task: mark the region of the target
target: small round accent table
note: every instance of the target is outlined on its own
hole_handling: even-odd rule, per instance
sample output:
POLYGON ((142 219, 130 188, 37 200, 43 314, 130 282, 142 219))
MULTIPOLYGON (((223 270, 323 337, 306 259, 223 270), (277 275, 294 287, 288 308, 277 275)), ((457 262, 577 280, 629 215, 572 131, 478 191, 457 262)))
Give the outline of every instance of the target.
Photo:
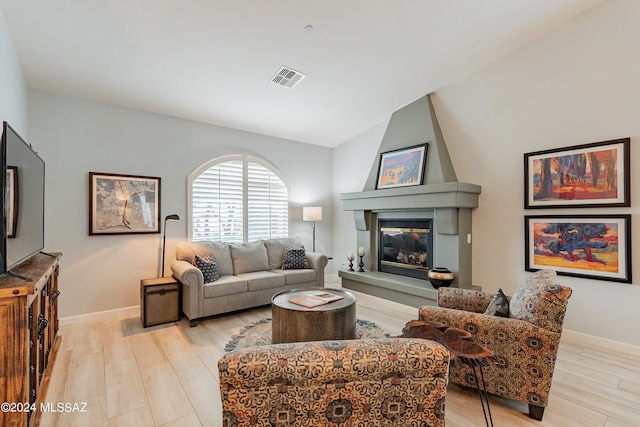
POLYGON ((344 340, 356 338, 356 297, 350 292, 338 289, 322 288, 309 288, 280 292, 272 297, 272 344, 283 343, 317 341, 330 340, 344 340), (309 308, 290 302, 290 299, 319 293, 319 291, 340 296, 342 299, 314 307, 309 308))

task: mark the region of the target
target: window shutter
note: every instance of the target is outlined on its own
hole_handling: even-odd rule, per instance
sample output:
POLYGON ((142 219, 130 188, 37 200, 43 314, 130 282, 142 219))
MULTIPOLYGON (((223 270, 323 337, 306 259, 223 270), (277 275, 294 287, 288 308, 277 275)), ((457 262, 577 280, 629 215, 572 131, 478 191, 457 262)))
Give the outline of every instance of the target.
POLYGON ((288 236, 288 191, 286 186, 276 174, 261 164, 244 160, 232 160, 217 164, 206 170, 192 182, 192 237, 193 241, 210 240, 217 240, 235 243, 288 236))
POLYGON ((248 241, 281 237, 288 237, 288 191, 283 182, 271 171, 259 164, 248 162, 247 167, 248 225, 248 241))
POLYGON ((230 242, 243 243, 243 161, 229 161, 217 165, 205 171, 194 181, 192 189, 192 224, 193 229, 192 237, 194 241, 203 240, 217 240, 230 242))

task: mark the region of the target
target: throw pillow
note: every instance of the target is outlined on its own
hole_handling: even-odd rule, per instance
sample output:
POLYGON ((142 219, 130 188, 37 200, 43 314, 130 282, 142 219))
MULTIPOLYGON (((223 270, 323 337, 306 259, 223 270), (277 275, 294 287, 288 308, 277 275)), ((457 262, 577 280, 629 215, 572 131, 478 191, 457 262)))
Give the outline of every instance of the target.
POLYGON ((204 283, 210 283, 216 281, 220 278, 218 266, 215 259, 209 255, 202 257, 195 254, 194 265, 200 269, 203 275, 204 283))
POLYGON ((484 313, 486 315, 496 316, 501 317, 509 317, 509 300, 501 289, 500 288, 496 294, 493 297, 489 305, 484 313))
POLYGON ((556 280, 556 273, 552 270, 540 270, 527 278, 515 291, 510 302, 510 317, 527 321, 539 327, 556 332, 561 332, 568 299, 572 292, 571 288, 559 284, 556 280))
POLYGON ((302 269, 308 269, 310 268, 306 257, 304 245, 299 249, 287 247, 284 252, 283 259, 282 270, 302 269))

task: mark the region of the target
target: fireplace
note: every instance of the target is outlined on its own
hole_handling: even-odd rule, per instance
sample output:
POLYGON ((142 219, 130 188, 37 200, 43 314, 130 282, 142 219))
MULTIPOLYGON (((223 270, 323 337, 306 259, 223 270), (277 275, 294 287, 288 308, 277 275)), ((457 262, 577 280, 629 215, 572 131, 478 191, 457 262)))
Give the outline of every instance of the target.
POLYGON ((345 254, 354 247, 364 247, 363 271, 339 271, 343 287, 416 307, 436 304, 437 291, 427 279, 428 270, 436 265, 448 268, 456 275, 452 286, 467 289, 479 289, 472 282, 472 210, 478 207, 478 199, 481 189, 478 185, 458 181, 451 159, 431 101, 428 95, 393 113, 379 147, 377 158, 372 165, 362 191, 342 194, 343 210, 353 212, 358 241, 344 247, 345 254), (417 185, 379 188, 378 184, 380 160, 384 153, 424 143, 428 145, 422 182, 417 185))
POLYGON ((409 220, 378 220, 378 271, 426 280, 428 271, 433 265, 432 219, 411 219, 409 220))

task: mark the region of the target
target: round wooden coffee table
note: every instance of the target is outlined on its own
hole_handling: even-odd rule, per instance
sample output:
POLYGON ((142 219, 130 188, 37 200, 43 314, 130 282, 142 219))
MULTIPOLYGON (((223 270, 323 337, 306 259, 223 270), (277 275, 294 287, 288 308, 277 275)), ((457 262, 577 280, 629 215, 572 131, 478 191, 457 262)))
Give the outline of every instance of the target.
POLYGON ((322 288, 307 288, 280 292, 272 297, 272 344, 281 343, 356 339, 356 300, 354 295, 350 292, 338 289, 322 288), (320 293, 327 293, 340 296, 342 299, 314 307, 308 308, 289 301, 294 298, 313 295, 320 293))

